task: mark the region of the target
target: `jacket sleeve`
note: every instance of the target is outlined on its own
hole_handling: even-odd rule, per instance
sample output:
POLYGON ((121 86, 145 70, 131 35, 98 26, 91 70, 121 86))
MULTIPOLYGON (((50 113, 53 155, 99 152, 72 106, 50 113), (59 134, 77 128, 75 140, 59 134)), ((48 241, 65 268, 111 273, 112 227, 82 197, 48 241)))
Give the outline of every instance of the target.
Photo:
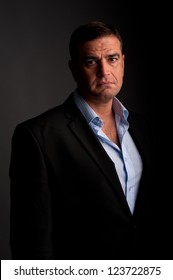
POLYGON ((29 128, 24 125, 18 125, 15 130, 12 138, 11 157, 9 172, 10 180, 10 239, 12 259, 53 259, 52 233, 52 224, 51 201, 50 188, 48 180, 45 161, 41 147, 29 128))

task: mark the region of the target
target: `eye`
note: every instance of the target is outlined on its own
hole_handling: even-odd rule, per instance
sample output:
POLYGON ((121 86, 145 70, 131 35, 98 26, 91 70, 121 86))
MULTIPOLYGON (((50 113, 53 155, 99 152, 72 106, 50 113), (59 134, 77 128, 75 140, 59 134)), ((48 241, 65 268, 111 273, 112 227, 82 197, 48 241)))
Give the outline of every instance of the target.
POLYGON ((107 59, 112 63, 116 63, 114 62, 118 61, 119 57, 117 56, 112 56, 107 59))
POLYGON ((91 58, 89 58, 85 60, 84 64, 87 66, 94 66, 96 64, 96 60, 91 58))

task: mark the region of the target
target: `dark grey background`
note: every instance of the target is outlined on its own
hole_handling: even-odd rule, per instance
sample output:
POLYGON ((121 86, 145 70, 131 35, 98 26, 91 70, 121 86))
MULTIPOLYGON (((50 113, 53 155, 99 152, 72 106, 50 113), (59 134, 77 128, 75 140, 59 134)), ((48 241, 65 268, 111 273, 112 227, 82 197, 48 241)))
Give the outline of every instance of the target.
POLYGON ((126 60, 124 85, 119 97, 127 108, 140 112, 150 117, 150 111, 151 107, 148 100, 153 95, 152 80, 155 70, 152 58, 152 54, 154 50, 155 35, 155 16, 146 2, 133 3, 133 1, 121 2, 113 0, 99 1, 95 0, 80 1, 82 0, 44 1, 26 1, 0 1, 0 107, 0 127, 1 131, 0 142, 0 237, 0 255, 1 259, 10 259, 9 234, 9 207, 10 203, 9 190, 9 179, 8 174, 10 155, 12 134, 17 123, 34 116, 62 102, 75 87, 68 65, 69 56, 68 47, 69 38, 73 30, 79 25, 87 22, 91 20, 103 20, 111 23, 117 25, 124 39, 126 60))

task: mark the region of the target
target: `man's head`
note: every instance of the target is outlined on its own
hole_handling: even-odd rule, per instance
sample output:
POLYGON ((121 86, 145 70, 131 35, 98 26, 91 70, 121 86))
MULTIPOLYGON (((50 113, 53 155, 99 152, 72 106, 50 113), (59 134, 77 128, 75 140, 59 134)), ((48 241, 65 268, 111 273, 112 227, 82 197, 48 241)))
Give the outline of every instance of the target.
POLYGON ((69 66, 72 72, 74 79, 77 83, 77 87, 81 95, 87 100, 98 102, 105 102, 110 101, 113 97, 117 95, 121 88, 123 82, 124 70, 124 56, 122 52, 123 46, 122 39, 117 29, 112 25, 97 21, 93 21, 77 28, 72 34, 70 40, 69 46, 71 59, 69 62, 69 66))

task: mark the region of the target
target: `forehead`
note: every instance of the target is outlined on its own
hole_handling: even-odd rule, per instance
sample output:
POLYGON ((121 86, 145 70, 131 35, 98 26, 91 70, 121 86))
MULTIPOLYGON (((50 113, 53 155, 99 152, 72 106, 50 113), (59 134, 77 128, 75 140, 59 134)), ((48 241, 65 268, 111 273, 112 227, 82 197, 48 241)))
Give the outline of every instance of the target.
POLYGON ((79 54, 83 54, 89 55, 98 53, 103 52, 109 52, 120 53, 121 51, 121 46, 120 42, 118 38, 112 35, 111 36, 107 36, 99 38, 89 41, 81 43, 78 46, 79 54))

